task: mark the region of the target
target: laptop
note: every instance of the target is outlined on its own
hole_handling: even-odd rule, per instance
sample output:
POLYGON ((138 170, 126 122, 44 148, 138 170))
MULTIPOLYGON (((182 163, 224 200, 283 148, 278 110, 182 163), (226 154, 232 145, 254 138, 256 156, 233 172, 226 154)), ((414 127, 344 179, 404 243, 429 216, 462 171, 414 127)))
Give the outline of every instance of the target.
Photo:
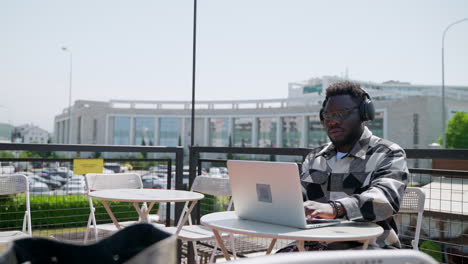
POLYGON ((314 228, 339 224, 341 221, 337 219, 315 219, 306 221, 298 165, 295 163, 281 162, 247 161, 227 160, 227 166, 229 175, 232 194, 236 214, 243 219, 251 220, 294 227, 303 229, 314 228))

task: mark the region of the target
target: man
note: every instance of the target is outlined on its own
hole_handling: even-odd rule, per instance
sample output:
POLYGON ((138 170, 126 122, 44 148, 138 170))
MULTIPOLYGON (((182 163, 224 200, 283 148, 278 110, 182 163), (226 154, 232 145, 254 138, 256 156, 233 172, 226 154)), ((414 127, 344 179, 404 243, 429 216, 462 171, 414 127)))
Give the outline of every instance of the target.
MULTIPOLYGON (((370 242, 370 247, 389 248, 401 248, 393 215, 397 213, 406 185, 408 174, 405 152, 401 147, 396 144, 373 135, 365 125, 365 121, 374 119, 374 107, 369 95, 358 84, 347 81, 342 81, 331 85, 326 91, 326 97, 319 115, 323 125, 331 142, 315 149, 307 156, 303 164, 301 178, 304 188, 306 200, 304 206, 308 218, 345 218, 350 220, 374 222, 383 227, 384 233, 374 241, 370 242)), ((331 249, 335 248, 340 249, 354 247, 353 243, 327 244, 309 243, 309 250, 331 249)), ((279 252, 287 252, 296 250, 294 246, 288 246, 279 252)))

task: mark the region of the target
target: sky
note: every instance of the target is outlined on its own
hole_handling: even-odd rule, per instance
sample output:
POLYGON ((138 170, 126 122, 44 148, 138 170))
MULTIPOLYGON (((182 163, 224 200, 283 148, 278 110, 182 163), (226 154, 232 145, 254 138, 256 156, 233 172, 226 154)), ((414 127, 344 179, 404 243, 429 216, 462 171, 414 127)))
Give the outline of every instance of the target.
MULTIPOLYGON (((415 84, 441 84, 441 62, 442 32, 450 23, 468 17, 468 2, 464 0, 357 0, 353 1, 345 0, 198 0, 197 21, 196 100, 229 100, 287 98, 288 84, 326 75, 342 75, 347 71, 351 79, 376 82, 392 80, 406 81, 415 84)), ((192 72, 193 0, 0 0, 0 122, 14 125, 33 124, 52 132, 54 117, 68 107, 70 54, 60 48, 66 46, 72 53, 72 100, 108 101, 112 99, 135 100, 191 100, 192 72)), ((445 38, 445 85, 468 85, 468 20, 450 28, 445 38)))

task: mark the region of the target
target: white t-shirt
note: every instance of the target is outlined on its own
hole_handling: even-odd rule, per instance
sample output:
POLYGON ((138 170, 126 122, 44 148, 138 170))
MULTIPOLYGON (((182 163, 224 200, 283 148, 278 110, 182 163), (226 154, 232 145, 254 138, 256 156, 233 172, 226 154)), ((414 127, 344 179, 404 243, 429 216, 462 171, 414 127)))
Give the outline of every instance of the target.
POLYGON ((338 152, 336 154, 336 159, 337 161, 341 159, 347 155, 348 155, 348 153, 338 152))

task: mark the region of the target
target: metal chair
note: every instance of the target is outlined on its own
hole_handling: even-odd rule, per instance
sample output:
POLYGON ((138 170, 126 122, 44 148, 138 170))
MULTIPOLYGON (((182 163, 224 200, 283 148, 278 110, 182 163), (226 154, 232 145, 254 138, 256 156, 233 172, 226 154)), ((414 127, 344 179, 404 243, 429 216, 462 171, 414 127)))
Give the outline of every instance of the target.
POLYGON ((281 264, 285 263, 292 264, 336 264, 340 263, 345 264, 361 264, 368 263, 391 264, 434 264, 439 263, 423 252, 406 249, 401 250, 348 250, 303 252, 285 253, 240 259, 231 263, 238 264, 281 264))
POLYGON ((25 193, 26 203, 26 210, 23 219, 22 231, 6 231, 0 232, 0 245, 4 245, 13 240, 24 238, 32 236, 31 213, 30 207, 29 186, 28 178, 24 175, 0 175, 0 195, 7 195, 21 193, 25 193))
MULTIPOLYGON (((131 189, 143 189, 143 184, 141 178, 138 174, 132 173, 114 173, 110 174, 86 174, 85 179, 88 192, 100 190, 128 188, 131 189)), ((84 241, 86 244, 91 229, 94 229, 95 240, 98 241, 98 230, 106 232, 114 232, 118 230, 114 223, 96 224, 95 209, 91 197, 89 197, 90 214, 88 219, 86 232, 84 237, 84 241)), ((125 227, 136 223, 139 221, 124 221, 118 223, 123 227, 125 227)), ((150 220, 152 222, 156 222, 160 219, 158 215, 151 215, 150 220)), ((146 204, 142 205, 146 207, 146 204)), ((151 211, 151 208, 147 209, 151 211)))
MULTIPOLYGON (((177 235, 179 239, 189 242, 192 242, 193 251, 195 256, 198 256, 196 241, 202 241, 215 240, 214 234, 211 229, 202 225, 193 225, 191 217, 187 216, 187 212, 189 211, 189 203, 186 202, 182 213, 179 219, 176 227, 167 227, 163 230, 177 235), (184 225, 187 218, 188 218, 189 225, 184 225)), ((199 192, 199 193, 217 196, 231 196, 231 190, 228 178, 218 178, 206 176, 197 176, 194 181, 190 191, 199 192)), ((234 258, 236 258, 236 253, 234 243, 234 237, 232 234, 222 233, 221 237, 229 237, 234 258)), ((210 258, 209 263, 213 263, 216 253, 218 247, 218 243, 216 243, 210 258)), ((231 199, 226 210, 231 210, 233 202, 231 197, 231 199)), ((195 260, 199 263, 198 259, 195 260)))
POLYGON ((424 209, 425 199, 425 194, 421 188, 413 187, 407 187, 404 194, 400 207, 399 213, 416 213, 418 214, 417 218, 417 222, 415 230, 415 236, 411 243, 414 250, 419 250, 418 247, 419 240, 421 228, 424 209))

